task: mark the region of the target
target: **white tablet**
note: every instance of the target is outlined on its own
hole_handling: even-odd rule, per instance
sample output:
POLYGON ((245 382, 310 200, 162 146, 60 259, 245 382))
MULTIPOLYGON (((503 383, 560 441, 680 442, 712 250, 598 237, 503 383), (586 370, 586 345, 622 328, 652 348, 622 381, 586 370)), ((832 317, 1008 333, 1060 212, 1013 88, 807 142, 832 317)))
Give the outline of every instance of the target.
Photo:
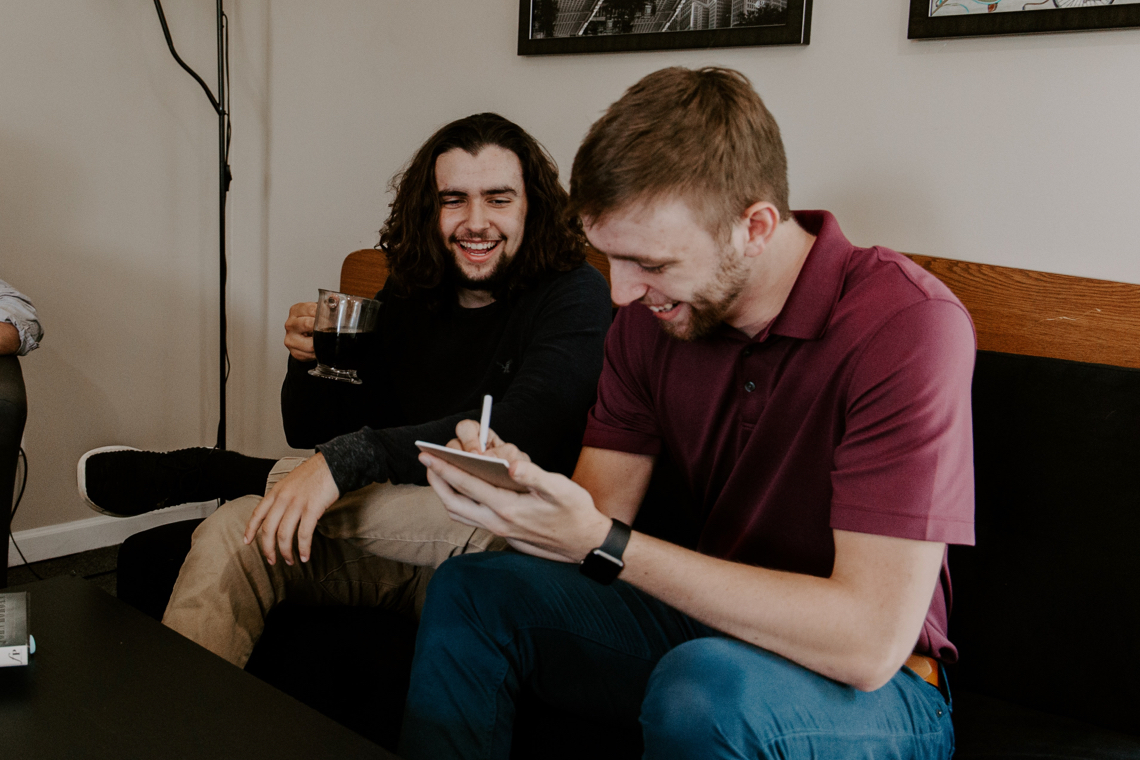
POLYGON ((417 440, 414 444, 421 450, 436 456, 477 477, 493 485, 521 493, 527 493, 528 489, 511 478, 509 472, 509 462, 501 458, 478 454, 417 440))

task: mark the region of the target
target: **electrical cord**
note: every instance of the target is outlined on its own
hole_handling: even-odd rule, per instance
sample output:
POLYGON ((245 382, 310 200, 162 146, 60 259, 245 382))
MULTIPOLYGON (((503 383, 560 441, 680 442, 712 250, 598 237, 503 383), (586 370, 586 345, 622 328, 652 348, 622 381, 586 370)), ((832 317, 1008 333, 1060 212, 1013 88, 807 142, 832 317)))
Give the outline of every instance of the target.
MULTIPOLYGON (((19 489, 16 495, 11 512, 9 525, 14 518, 23 496, 26 487, 28 475, 28 462, 26 453, 21 446, 18 453, 18 459, 17 468, 22 461, 22 477, 20 481, 19 489)), ((10 532, 10 540, 20 556, 24 566, 39 580, 45 580, 31 566, 13 536, 10 532)))
MULTIPOLYGON (((205 82, 189 65, 185 63, 176 51, 160 0, 153 0, 168 47, 176 62, 196 80, 204 91, 216 113, 222 117, 224 125, 224 145, 223 156, 224 172, 223 197, 227 194, 232 178, 229 161, 229 155, 232 136, 230 71, 229 52, 229 31, 228 16, 222 11, 220 15, 221 32, 219 42, 221 46, 222 70, 225 82, 223 93, 216 97, 205 82)), ((224 366, 222 383, 223 407, 224 407, 224 388, 228 383, 231 367, 228 345, 223 339, 223 356, 224 366)), ((228 279, 228 267, 224 255, 219 263, 221 288, 224 295, 228 279)), ((217 434, 217 448, 224 448, 224 433, 225 421, 224 417, 219 420, 217 434)), ((223 308, 222 321, 225 319, 223 308)))
MULTIPOLYGON (((18 454, 18 465, 22 460, 23 466, 19 489, 15 496, 14 502, 11 512, 11 518, 14 518, 25 491, 28 477, 28 461, 26 452, 20 447, 18 454)), ((26 568, 38 580, 46 580, 36 570, 33 564, 29 562, 13 537, 10 534, 10 540, 24 563, 15 567, 26 568)), ((117 572, 118 567, 82 576, 87 580, 117 572)))

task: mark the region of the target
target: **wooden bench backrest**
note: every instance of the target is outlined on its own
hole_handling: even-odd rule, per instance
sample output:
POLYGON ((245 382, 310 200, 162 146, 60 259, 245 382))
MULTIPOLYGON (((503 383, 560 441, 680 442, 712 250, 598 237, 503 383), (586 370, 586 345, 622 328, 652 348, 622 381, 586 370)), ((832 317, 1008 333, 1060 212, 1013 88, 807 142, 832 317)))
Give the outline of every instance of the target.
MULTIPOLYGON (((1140 285, 1113 282, 908 254, 915 262, 941 279, 961 300, 974 319, 980 349, 992 351, 1140 368, 1140 285)), ((341 291, 370 298, 382 288, 387 276, 387 263, 382 251, 367 248, 347 255, 341 270, 341 291)), ((587 260, 609 279, 609 261, 594 249, 588 249, 587 260)))
POLYGON ((1140 368, 1140 285, 1122 283, 908 254, 917 263, 940 278, 966 306, 974 321, 980 349, 1008 353, 1140 368))

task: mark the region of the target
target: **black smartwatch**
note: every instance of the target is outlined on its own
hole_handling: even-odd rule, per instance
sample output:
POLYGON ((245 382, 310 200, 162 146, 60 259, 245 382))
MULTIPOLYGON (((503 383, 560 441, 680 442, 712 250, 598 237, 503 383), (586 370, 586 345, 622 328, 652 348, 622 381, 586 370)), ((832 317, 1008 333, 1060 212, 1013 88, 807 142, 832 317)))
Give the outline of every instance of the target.
POLYGON ((631 527, 614 518, 611 528, 602 545, 589 552, 580 564, 580 572, 585 576, 597 582, 607 585, 617 578, 624 566, 622 555, 631 535, 631 527))

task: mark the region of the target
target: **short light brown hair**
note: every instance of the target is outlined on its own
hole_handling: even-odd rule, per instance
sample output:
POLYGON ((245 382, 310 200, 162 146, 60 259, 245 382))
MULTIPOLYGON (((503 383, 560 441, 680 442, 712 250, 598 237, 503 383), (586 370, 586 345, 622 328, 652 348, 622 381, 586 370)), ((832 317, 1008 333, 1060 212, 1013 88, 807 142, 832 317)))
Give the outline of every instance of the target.
POLYGON ((710 232, 719 237, 756 201, 769 201, 777 208, 782 219, 790 218, 786 158, 778 126, 747 78, 735 70, 711 67, 694 70, 674 66, 654 72, 634 85, 592 126, 575 157, 571 175, 569 213, 594 223, 628 205, 673 197, 686 201, 705 223, 710 232))

